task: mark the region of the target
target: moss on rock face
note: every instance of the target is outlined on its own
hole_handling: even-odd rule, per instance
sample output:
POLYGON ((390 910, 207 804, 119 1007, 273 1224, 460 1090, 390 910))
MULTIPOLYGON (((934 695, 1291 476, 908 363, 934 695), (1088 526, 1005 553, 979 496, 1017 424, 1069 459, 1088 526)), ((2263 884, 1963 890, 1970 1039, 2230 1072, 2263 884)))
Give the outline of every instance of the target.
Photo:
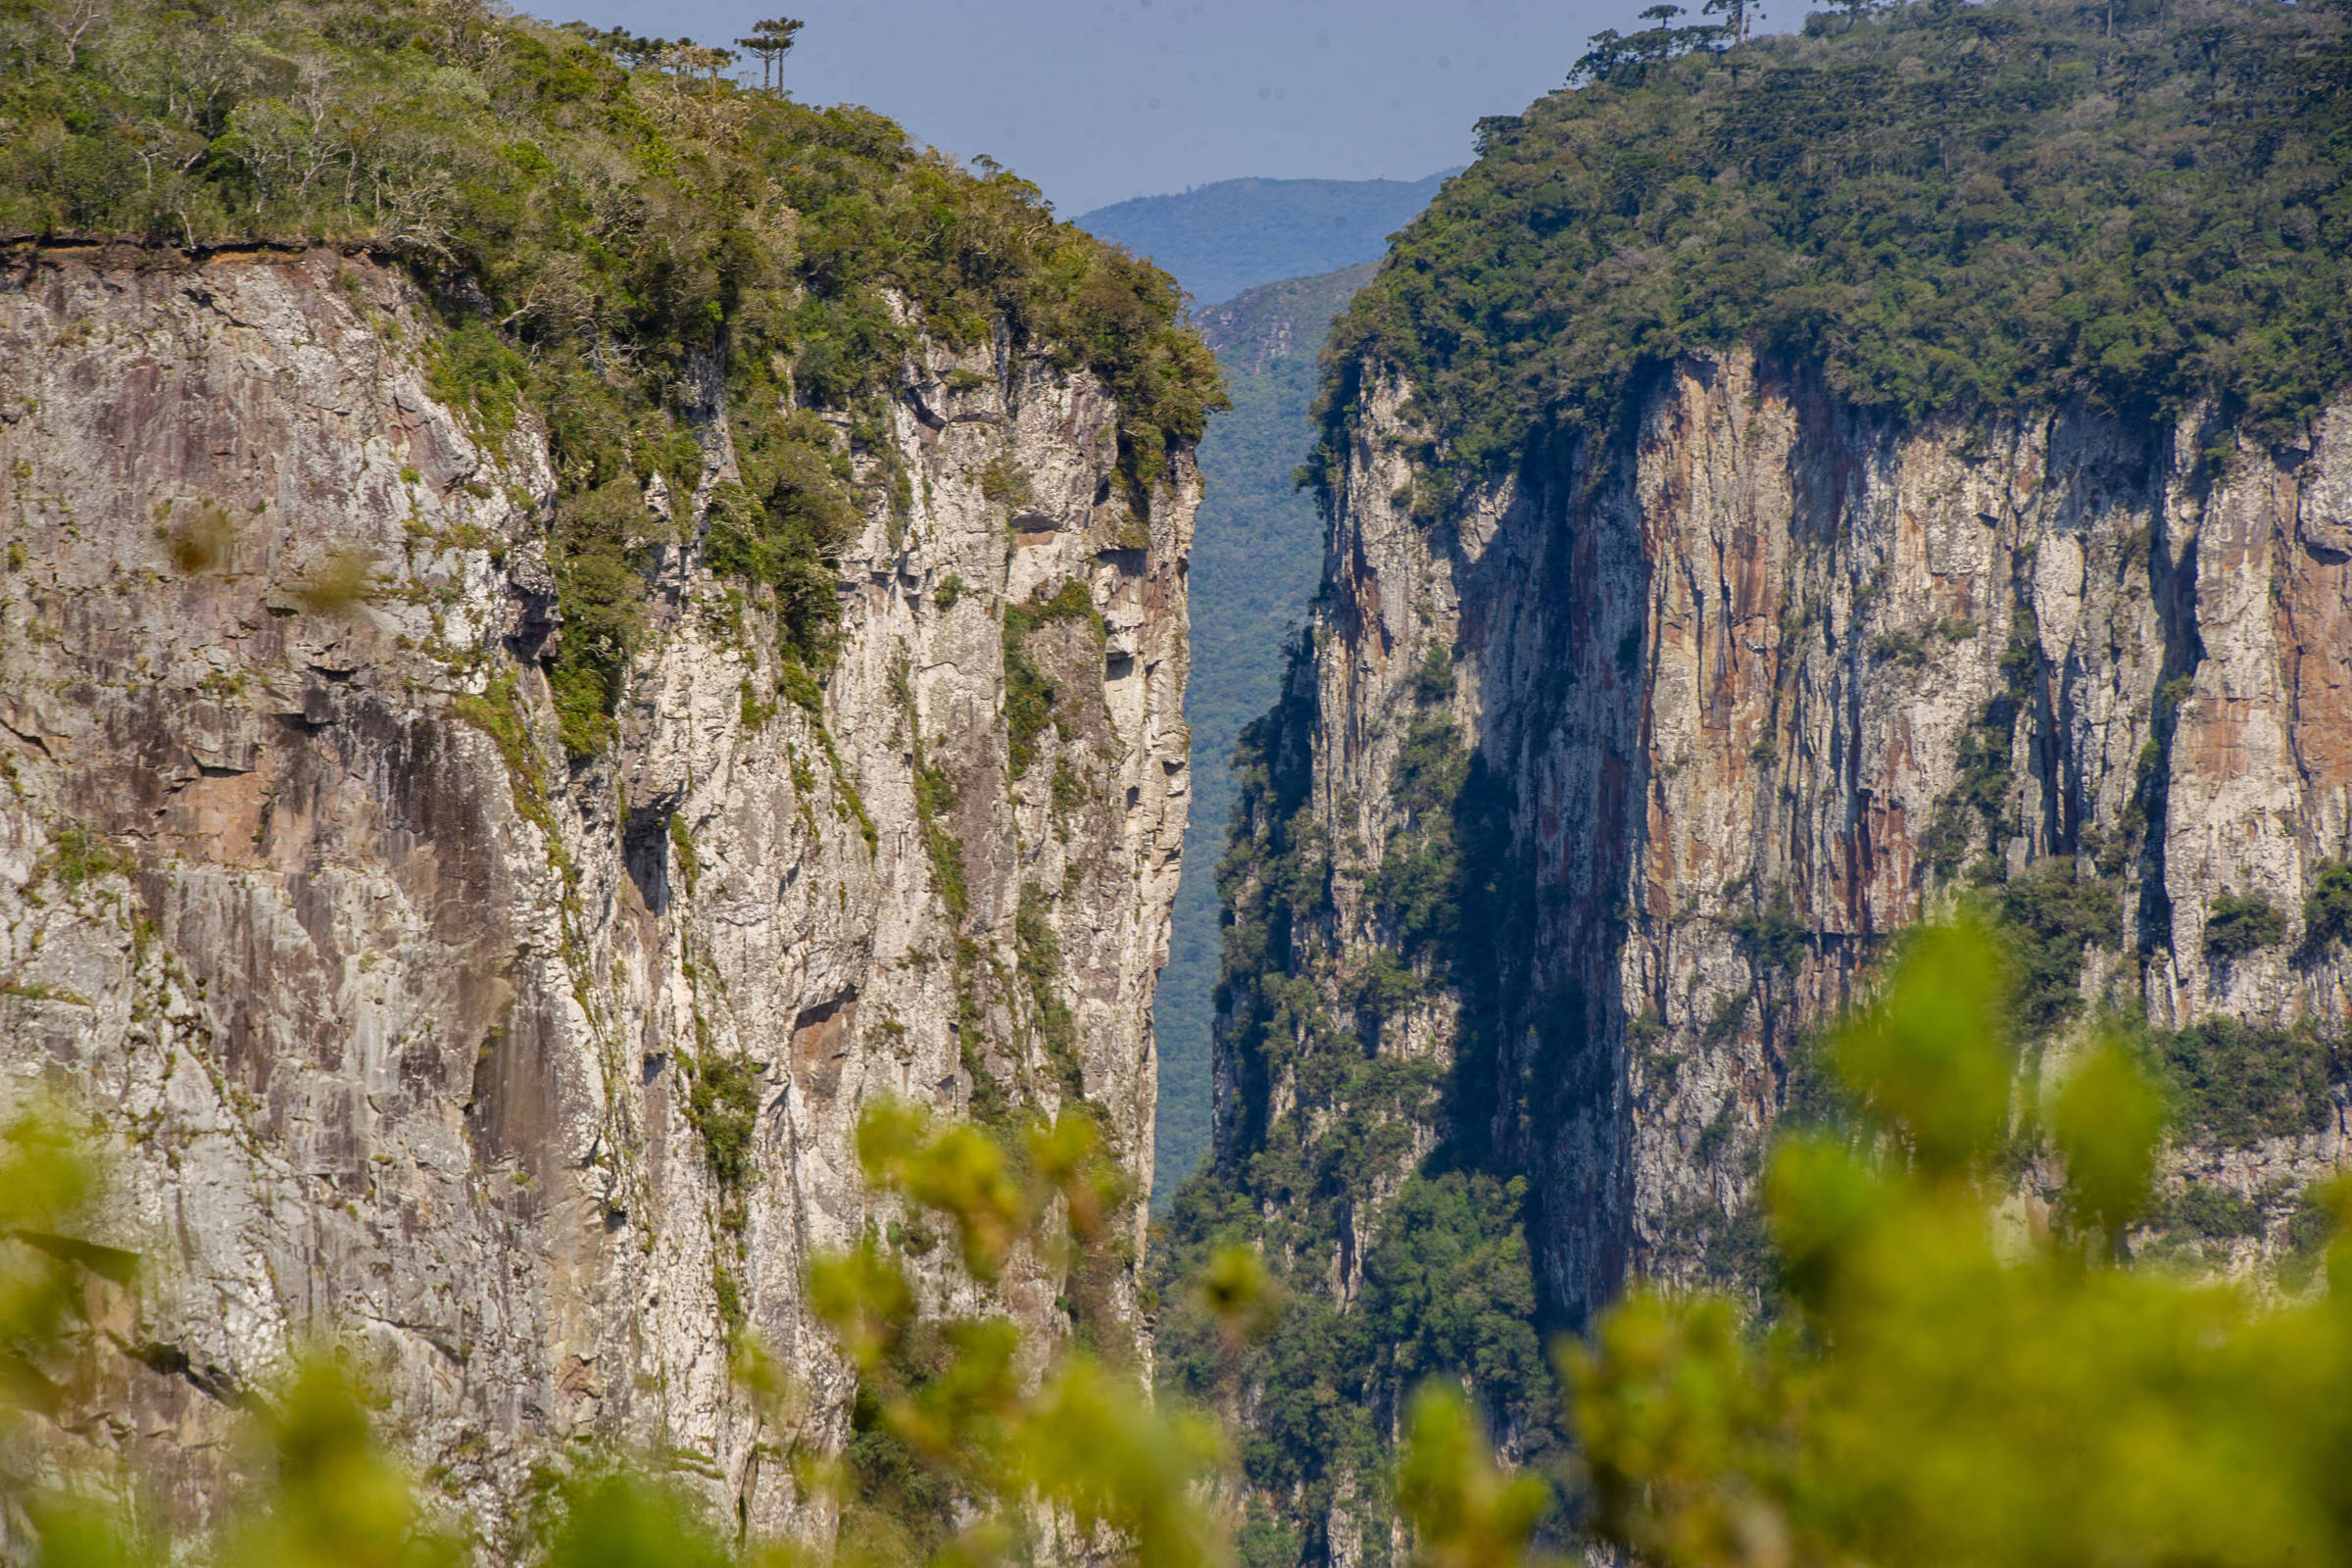
POLYGON ((1077 621, 1091 625, 1098 646, 1104 638, 1103 622, 1085 581, 1072 579, 1050 597, 1041 592, 1025 607, 1007 607, 1002 635, 1005 669, 1005 717, 1010 777, 1023 777, 1036 758, 1038 740, 1054 716, 1061 696, 1037 665, 1028 644, 1031 634, 1054 623, 1077 621))
POLYGON ((746 1060, 702 1053, 687 1062, 690 1086, 685 1113, 704 1143, 707 1162, 714 1179, 732 1194, 739 1194, 755 1174, 753 1146, 760 1103, 760 1066, 746 1060))
POLYGON ((1 12, 0 232, 48 236, 105 234, 184 247, 254 241, 362 245, 404 262, 446 318, 427 352, 430 388, 497 444, 528 414, 546 425, 560 482, 552 539, 564 631, 550 663, 568 749, 579 758, 604 747, 645 593, 643 553, 666 528, 637 499, 658 478, 678 508, 703 485, 710 383, 715 371, 743 482, 714 494, 708 564, 746 582, 772 616, 781 653, 816 671, 827 664, 835 623, 834 564, 867 503, 904 502, 876 416, 924 340, 963 349, 993 344, 1101 378, 1120 404, 1120 460, 1131 489, 1146 502, 1170 445, 1196 442, 1222 395, 1214 360, 1180 321, 1181 292, 1157 270, 1053 219, 1034 187, 988 164, 972 174, 867 110, 814 108, 718 76, 646 41, 507 15, 475 0, 313 0, 283 7, 252 0, 128 0, 98 10, 71 47, 30 9, 1 12), (860 450, 877 457, 870 497, 853 479, 860 450), (849 413, 847 444, 806 411, 849 413))

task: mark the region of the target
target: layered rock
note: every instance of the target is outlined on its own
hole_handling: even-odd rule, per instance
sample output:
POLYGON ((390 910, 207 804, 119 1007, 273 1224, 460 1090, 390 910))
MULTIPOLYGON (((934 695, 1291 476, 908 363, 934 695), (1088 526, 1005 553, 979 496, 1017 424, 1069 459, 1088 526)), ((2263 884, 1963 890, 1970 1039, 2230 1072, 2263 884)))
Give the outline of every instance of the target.
MULTIPOLYGON (((2302 929, 2314 868, 2352 851, 2352 416, 2337 404, 2295 446, 2261 446, 2206 413, 2145 428, 2078 409, 1907 425, 1857 416, 1799 369, 1740 356, 1688 358, 1639 392, 1619 441, 1456 492, 1436 478, 1406 386, 1368 366, 1349 415, 1311 653, 1261 739, 1254 831, 1298 808, 1280 875, 1315 887, 1313 918, 1230 948, 1219 1127, 1233 1170, 1287 1117, 1308 1152, 1337 1137, 1376 1157, 1347 1195, 1261 1197, 1330 1210, 1329 1256, 1295 1260, 1350 1300, 1387 1199, 1433 1150, 1528 1177, 1528 1235, 1547 1323, 1578 1326, 1635 1276, 1740 1279, 1761 1140, 1806 1072, 1812 1027, 1853 995, 1895 933, 1974 885, 1998 901, 2046 891, 2071 910, 2051 1029, 2034 1048, 2063 1054, 2105 1006, 2168 1030, 2215 1016, 2342 1037, 2347 954, 2302 929), (1347 1104, 1313 1042, 1318 1030, 1374 1059, 1412 1065, 1427 1093, 1347 1104), (2217 907, 2249 896, 2281 919, 2250 953, 2208 935, 2217 907), (1416 857, 1462 899, 1457 924, 1439 932, 1415 909, 1416 857), (1269 1008, 1267 972, 1312 986, 1269 1008)), ((2345 1153, 2341 1068, 2324 1115, 2224 1141, 2180 1138, 2167 1179, 2198 1178, 2261 1207, 2262 1222, 2227 1251, 2239 1268, 2286 1248, 2295 1189, 2345 1153)), ((1244 851, 1244 906, 1272 883, 1244 851)))
MULTIPOLYGON (((337 1338, 364 1362, 397 1437, 496 1547, 539 1460, 583 1443, 652 1448, 752 1531, 812 1528, 776 1454, 783 1438, 837 1439, 850 1383, 802 1304, 803 1263, 869 1222, 852 1139, 860 1105, 894 1095, 958 1114, 1091 1102, 1141 1192, 1150 1186, 1154 1070, 1149 1019, 1188 804, 1184 560, 1199 487, 1186 452, 1142 509, 1116 477, 1116 406, 1097 380, 1032 354, 927 346, 879 422, 910 488, 893 503, 879 451, 855 450, 868 515, 840 565, 841 653, 819 689, 782 661, 740 593, 704 566, 702 503, 733 470, 716 394, 704 402, 702 490, 652 499, 673 528, 645 544, 654 593, 606 753, 566 760, 539 661, 565 633, 546 550, 556 480, 532 416, 499 438, 436 399, 428 382, 434 318, 401 274, 332 251, 157 255, 56 248, 11 254, 0 296, 0 510, 9 537, 0 649, 0 921, 10 1086, 53 1085, 106 1129, 114 1235, 148 1259, 141 1289, 114 1306, 89 1367, 98 1418, 58 1437, 168 1483, 192 1513, 216 1499, 232 1408, 312 1341, 337 1338), (806 1432, 778 1435, 730 1388, 730 1349, 746 1332, 764 1338, 810 1394, 806 1432), (1005 720, 1007 666, 1049 721, 1016 736, 1005 720)), ((1068 1325, 1041 1272, 1004 1286, 1014 1314, 1049 1338, 1068 1325)), ((1136 1319, 1132 1263, 1105 1287, 1119 1320, 1136 1319)))

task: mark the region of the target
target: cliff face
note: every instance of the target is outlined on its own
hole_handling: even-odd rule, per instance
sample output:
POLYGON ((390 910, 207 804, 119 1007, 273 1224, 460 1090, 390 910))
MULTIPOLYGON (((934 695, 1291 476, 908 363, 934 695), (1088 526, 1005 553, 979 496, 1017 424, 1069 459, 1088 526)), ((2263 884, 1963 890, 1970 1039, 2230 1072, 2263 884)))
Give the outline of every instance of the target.
MULTIPOLYGON (((1299 1322, 1250 1364, 1240 1396, 1273 1412, 1333 1388, 1367 1414, 1298 1430, 1252 1480, 1303 1561, 1384 1562, 1406 1544, 1368 1485, 1421 1377, 1467 1376, 1506 1448, 1532 1460, 1561 1440, 1542 1339, 1584 1326, 1636 1277, 1761 1292, 1770 1273, 1755 1191, 1772 1124, 1824 1106, 1821 1025, 1870 984, 1901 928, 1973 898, 2015 956, 2029 1095, 2110 1019, 2138 1033, 2180 1102, 2155 1207, 2133 1244, 2230 1270, 2295 1273, 2306 1185, 2346 1155, 2345 946, 2306 923, 2306 897, 2352 847, 2352 419, 2334 405, 2298 444, 2265 446, 2202 417, 2160 428, 2080 413, 1903 424, 1857 415, 1803 374, 1739 355, 1690 355, 1640 388, 1617 443, 1530 460, 1512 479, 1457 488, 1437 468, 1408 385, 1367 364, 1337 455, 1324 589, 1282 703, 1244 742, 1244 808, 1222 880, 1230 910, 1216 1059, 1218 1170, 1178 1211, 1191 1237, 1231 1234, 1244 1215, 1296 1289, 1299 1322)), ((2058 1174, 2034 1163, 2014 1187, 2006 1222, 2044 1228, 2058 1174)), ((1187 1375, 1205 1390, 1218 1375, 1206 1348, 1187 1375)))
MULTIPOLYGON (((654 1446, 752 1530, 804 1528, 775 1442, 728 1382, 734 1335, 760 1334, 810 1391, 808 1438, 838 1438, 850 1382, 800 1302, 808 1251, 855 1240, 868 1218, 851 1137, 860 1105, 886 1094, 983 1116, 1084 1094, 1143 1191, 1150 1187, 1154 1075, 1149 1020, 1188 803, 1184 559, 1199 486, 1183 452, 1142 517, 1114 478, 1116 406, 1096 380, 1037 356, 927 348, 882 421, 911 492, 874 498, 839 571, 842 648, 818 699, 702 562, 703 501, 734 472, 716 390, 704 397, 702 491, 650 498, 674 530, 641 542, 656 587, 606 754, 567 763, 538 660, 566 635, 545 551, 556 475, 531 418, 495 440, 432 395, 429 314, 401 275, 332 253, 216 253, 200 263, 59 248, 12 255, 0 293, 0 507, 10 549, 0 645, 0 897, 9 1079, 67 1088, 107 1129, 117 1228, 149 1261, 90 1363, 104 1419, 58 1436, 165 1477, 200 1511, 233 1404, 312 1337, 341 1336, 387 1397, 390 1429, 494 1544, 512 1526, 533 1463, 582 1439, 654 1446), (1008 663, 1016 686, 1044 725, 1005 722, 1008 663)), ((1059 1332, 1058 1280, 1035 1276, 1004 1287, 1027 1328, 1059 1332)), ((1104 1285, 1110 1311, 1136 1320, 1132 1267, 1104 1285)))
MULTIPOLYGON (((2315 865, 2345 858, 2352 834, 2352 415, 2335 406, 2300 447, 2263 448, 2208 421, 2146 430, 2081 414, 1906 429, 1854 416, 1803 380, 1739 358, 1696 357, 1648 389, 1624 449, 1577 455, 1556 474, 1462 494, 1434 517, 1409 514, 1419 479, 1401 385, 1372 390, 1340 494, 1311 672, 1312 809, 1331 844, 1330 972, 1348 977, 1397 938, 1397 904, 1382 898, 1381 864, 1413 842, 1411 726, 1434 707, 1468 744, 1488 863, 1452 942, 1489 948, 1485 996, 1444 986, 1363 1029, 1363 987, 1329 986, 1329 1004, 1387 1050, 1428 1054, 1486 1094, 1450 1100, 1397 1168, 1465 1114, 1491 1117, 1473 1136, 1530 1175, 1537 1274, 1563 1320, 1579 1322, 1638 1271, 1687 1279, 1726 1265, 1764 1132, 1787 1100, 1807 1027, 1846 1000, 1886 938, 1972 881, 2049 938, 2071 972, 2041 987, 2047 1047, 2063 1049, 2079 995, 2178 1029, 2208 1017, 2343 1033, 2345 954, 2301 930, 2315 865), (2248 895, 2284 917, 2271 940, 2233 957, 2208 921, 2248 895), (1457 1060, 1463 1006, 1481 1007, 1482 1063, 1457 1060), (1433 699, 1425 666, 1434 648, 1452 660, 1451 691, 1433 699)), ((2250 1200, 2337 1163, 2344 1134, 2340 1087, 2326 1122, 2219 1149, 2188 1136, 2175 1159, 2250 1200)))

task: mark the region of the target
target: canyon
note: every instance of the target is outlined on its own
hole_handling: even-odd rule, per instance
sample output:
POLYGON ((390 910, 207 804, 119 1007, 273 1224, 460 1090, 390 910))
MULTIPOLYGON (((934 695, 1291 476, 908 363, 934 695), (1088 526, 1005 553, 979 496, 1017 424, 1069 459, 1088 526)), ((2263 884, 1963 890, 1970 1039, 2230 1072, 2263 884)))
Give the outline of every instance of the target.
MULTIPOLYGON (((2351 38, 2332 10, 2200 0, 2096 17, 2034 0, 1848 10, 1747 38, 1744 18, 1598 35, 1562 91, 1476 125, 1477 154, 1371 265, 1269 284, 1190 318, 1169 276, 1066 223, 990 159, 959 165, 863 109, 815 109, 688 44, 403 0, 283 9, 254 23, 302 73, 197 75, 250 51, 228 21, 124 6, 56 47, 29 32, 0 98, 0 1088, 84 1131, 102 1190, 71 1235, 8 1223, 9 1257, 74 1278, 71 1333, 0 1414, 0 1557, 26 1542, 35 1484, 84 1484, 198 1541, 269 1469, 249 1446, 297 1367, 337 1360, 394 1453, 483 1561, 533 1561, 579 1476, 655 1475, 746 1550, 781 1541, 855 1559, 1215 1560, 1229 1532, 1247 1568, 1391 1568, 1424 1550, 1392 1486, 1417 1390, 1458 1384, 1456 1493, 1540 1494, 1518 1526, 1569 1550, 1612 1450, 1563 1396, 1609 1323, 1691 1310, 1733 1340, 1809 1309, 1771 1189, 1789 1150, 1822 1152, 1900 1212, 1928 1185, 1994 1270, 2063 1291, 2090 1263, 2155 1300, 2182 1278, 2233 1279, 2249 1311, 2312 1307, 2352 1120, 2352 254, 2341 242, 2351 38), (1839 1055, 1841 1031, 1934 922, 1970 926, 1999 959, 1977 1143, 1936 1150, 1839 1055), (2101 1208, 2054 1108, 2087 1060, 2141 1094, 2155 1176, 2101 1208), (1251 489, 1203 511, 1202 450, 1251 489)), ((1113 214, 1175 237, 1248 188, 1113 214)))

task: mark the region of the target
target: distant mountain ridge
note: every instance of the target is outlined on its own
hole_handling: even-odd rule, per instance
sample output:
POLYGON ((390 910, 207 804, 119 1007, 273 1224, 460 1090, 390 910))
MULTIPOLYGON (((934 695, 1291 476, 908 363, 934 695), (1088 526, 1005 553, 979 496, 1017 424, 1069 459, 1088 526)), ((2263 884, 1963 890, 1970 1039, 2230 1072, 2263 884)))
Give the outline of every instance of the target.
POLYGON ((1131 199, 1087 213, 1074 220, 1080 227, 1154 260, 1202 304, 1223 302, 1249 289, 1276 280, 1327 273, 1380 258, 1390 237, 1433 200, 1450 170, 1417 181, 1245 178, 1221 181, 1177 194, 1131 199))
POLYGON ((1369 261, 1317 276, 1286 278, 1250 289, 1229 300, 1195 311, 1194 324, 1231 375, 1264 375, 1280 362, 1297 362, 1301 368, 1314 366, 1333 319, 1377 273, 1378 261, 1369 261))

